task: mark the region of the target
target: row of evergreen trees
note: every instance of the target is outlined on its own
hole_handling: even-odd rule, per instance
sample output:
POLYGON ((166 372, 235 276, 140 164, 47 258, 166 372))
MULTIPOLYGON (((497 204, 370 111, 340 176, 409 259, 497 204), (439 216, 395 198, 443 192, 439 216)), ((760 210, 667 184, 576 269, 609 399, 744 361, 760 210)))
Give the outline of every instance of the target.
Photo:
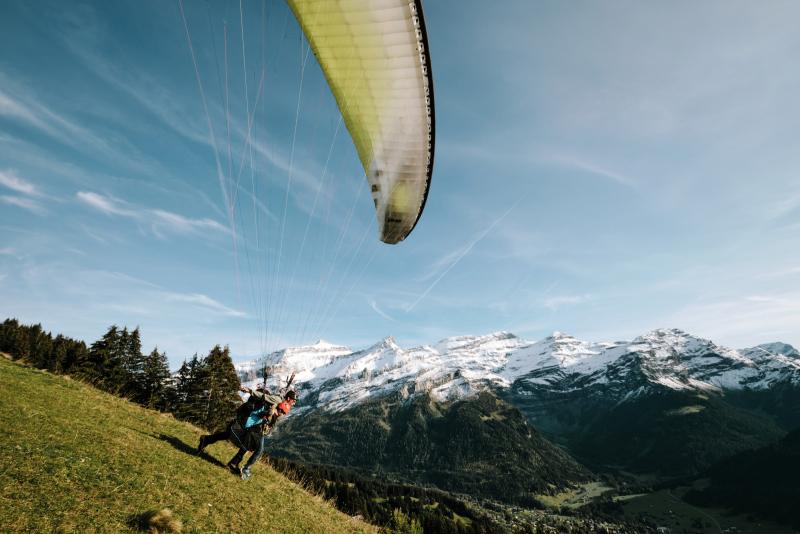
POLYGON ((227 347, 215 346, 204 359, 196 354, 183 364, 175 376, 171 374, 165 353, 155 348, 147 355, 143 354, 139 328, 132 330, 111 326, 103 337, 88 347, 84 342, 60 335, 54 337, 39 325, 22 325, 15 319, 6 319, 0 326, 0 351, 38 367, 55 373, 71 375, 106 391, 122 396, 149 408, 172 413, 177 417, 211 430, 222 428, 230 419, 241 401, 238 395, 240 384, 227 347))

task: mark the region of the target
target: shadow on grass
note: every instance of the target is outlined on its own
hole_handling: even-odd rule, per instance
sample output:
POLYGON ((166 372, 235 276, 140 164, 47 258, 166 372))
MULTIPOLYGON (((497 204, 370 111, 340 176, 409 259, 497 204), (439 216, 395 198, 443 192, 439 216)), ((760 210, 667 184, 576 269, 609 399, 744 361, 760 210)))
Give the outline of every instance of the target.
POLYGON ((144 532, 150 531, 150 527, 149 523, 151 518, 155 515, 155 511, 148 511, 142 513, 134 514, 128 517, 126 522, 127 526, 134 530, 144 532))
POLYGON ((219 460, 205 452, 198 453, 196 447, 186 443, 174 436, 163 434, 151 435, 153 437, 170 444, 172 446, 176 449, 191 456, 195 456, 213 464, 213 465, 225 468, 225 464, 219 461, 219 460))

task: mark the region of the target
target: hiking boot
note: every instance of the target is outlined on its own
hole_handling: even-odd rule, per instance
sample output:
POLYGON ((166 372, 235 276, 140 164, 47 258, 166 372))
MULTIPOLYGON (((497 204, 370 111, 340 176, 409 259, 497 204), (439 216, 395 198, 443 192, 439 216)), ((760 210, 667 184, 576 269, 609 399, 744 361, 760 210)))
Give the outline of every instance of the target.
POLYGON ((238 476, 241 475, 241 471, 239 465, 232 462, 228 462, 227 466, 232 473, 238 476))
POLYGON ((206 436, 204 435, 200 437, 199 442, 197 449, 197 454, 203 453, 206 446, 206 436))
POLYGON ((251 473, 249 468, 245 467, 246 468, 241 469, 241 479, 246 481, 246 480, 250 479, 251 473))

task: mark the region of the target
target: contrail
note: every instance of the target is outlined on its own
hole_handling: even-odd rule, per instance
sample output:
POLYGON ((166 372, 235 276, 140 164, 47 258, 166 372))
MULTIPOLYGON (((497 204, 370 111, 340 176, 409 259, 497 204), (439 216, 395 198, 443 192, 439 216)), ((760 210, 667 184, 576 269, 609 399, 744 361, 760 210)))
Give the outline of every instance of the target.
POLYGON ((406 313, 407 313, 414 309, 429 293, 447 273, 448 273, 472 250, 475 245, 488 235, 488 233, 508 215, 515 209, 522 199, 520 198, 502 215, 497 219, 473 241, 469 245, 456 259, 447 269, 443 271, 425 291, 419 296, 415 302, 405 309, 406 313))

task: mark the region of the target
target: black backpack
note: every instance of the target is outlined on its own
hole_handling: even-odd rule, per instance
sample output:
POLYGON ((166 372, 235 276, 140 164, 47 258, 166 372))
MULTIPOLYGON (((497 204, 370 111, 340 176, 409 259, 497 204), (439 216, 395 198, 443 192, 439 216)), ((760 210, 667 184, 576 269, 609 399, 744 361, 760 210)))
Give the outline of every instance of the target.
POLYGON ((265 406, 265 400, 264 396, 258 396, 251 394, 247 400, 237 408, 235 418, 242 428, 244 428, 248 418, 252 412, 265 406))

